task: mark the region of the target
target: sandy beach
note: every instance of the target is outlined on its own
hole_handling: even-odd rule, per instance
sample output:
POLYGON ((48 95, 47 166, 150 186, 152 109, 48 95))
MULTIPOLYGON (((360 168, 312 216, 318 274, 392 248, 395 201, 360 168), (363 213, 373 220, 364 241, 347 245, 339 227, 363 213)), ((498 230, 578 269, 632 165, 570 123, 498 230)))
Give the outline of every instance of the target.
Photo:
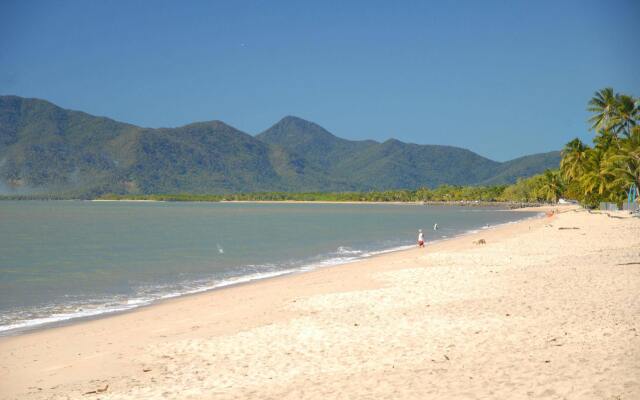
POLYGON ((379 256, 353 263, 179 298, 123 314, 0 339, 0 399, 448 399, 640 399, 640 219, 623 214, 608 215, 565 207, 556 216, 528 220, 414 249, 379 256), (472 243, 484 238, 485 246, 472 243))

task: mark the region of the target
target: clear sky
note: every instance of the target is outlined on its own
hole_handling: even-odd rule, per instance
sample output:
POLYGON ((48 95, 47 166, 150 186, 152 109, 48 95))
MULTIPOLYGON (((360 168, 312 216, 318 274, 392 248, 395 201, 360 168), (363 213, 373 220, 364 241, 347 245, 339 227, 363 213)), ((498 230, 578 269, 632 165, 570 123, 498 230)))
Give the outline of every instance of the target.
POLYGON ((318 123, 343 138, 384 140, 393 137, 410 143, 459 145, 500 161, 526 154, 559 149, 576 135, 590 142, 592 136, 586 124, 586 103, 595 90, 607 86, 640 97, 640 0, 520 1, 199 1, 0 1, 0 93, 43 98, 65 107, 149 127, 181 126, 190 122, 219 119, 251 134, 259 133, 286 115, 295 115, 318 123))

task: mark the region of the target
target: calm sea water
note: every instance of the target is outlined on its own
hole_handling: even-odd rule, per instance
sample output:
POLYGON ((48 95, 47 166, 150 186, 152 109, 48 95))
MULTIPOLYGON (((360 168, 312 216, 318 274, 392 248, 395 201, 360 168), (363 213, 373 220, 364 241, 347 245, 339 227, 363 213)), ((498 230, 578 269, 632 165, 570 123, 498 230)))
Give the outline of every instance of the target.
POLYGON ((0 335, 50 323, 135 308, 162 299, 252 280, 348 262, 382 252, 414 245, 417 229, 423 228, 428 242, 528 217, 534 213, 520 213, 484 208, 327 204, 255 204, 139 202, 31 201, 17 202, 1 201, 0 206, 0 335), (440 226, 436 232, 432 228, 436 222, 440 226))

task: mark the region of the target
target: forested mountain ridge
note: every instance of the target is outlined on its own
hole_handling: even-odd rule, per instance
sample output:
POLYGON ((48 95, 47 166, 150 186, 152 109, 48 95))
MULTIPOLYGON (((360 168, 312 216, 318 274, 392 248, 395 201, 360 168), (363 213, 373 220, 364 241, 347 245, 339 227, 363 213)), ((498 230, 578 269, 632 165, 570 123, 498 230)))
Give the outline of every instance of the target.
POLYGON ((491 160, 466 149, 450 146, 405 143, 395 139, 390 139, 382 143, 371 140, 361 141, 352 141, 337 137, 316 124, 296 117, 288 116, 255 137, 269 144, 280 145, 290 152, 319 165, 333 176, 351 182, 360 190, 381 190, 393 188, 414 188, 424 186, 433 187, 444 184, 465 185, 514 183, 517 178, 531 176, 541 172, 548 168, 558 168, 560 157, 560 152, 553 152, 530 155, 502 163, 491 160))
POLYGON ((254 137, 219 121, 199 122, 176 128, 150 129, 61 108, 47 101, 13 96, 0 96, 0 189, 4 193, 37 193, 62 192, 89 197, 107 193, 215 193, 273 191, 337 191, 406 188, 452 184, 511 183, 519 176, 528 176, 559 165, 559 152, 530 156, 503 163, 495 162, 464 149, 454 147, 408 144, 393 139, 382 143, 371 141, 352 141, 336 137, 318 125, 295 117, 286 117, 264 132, 254 137))

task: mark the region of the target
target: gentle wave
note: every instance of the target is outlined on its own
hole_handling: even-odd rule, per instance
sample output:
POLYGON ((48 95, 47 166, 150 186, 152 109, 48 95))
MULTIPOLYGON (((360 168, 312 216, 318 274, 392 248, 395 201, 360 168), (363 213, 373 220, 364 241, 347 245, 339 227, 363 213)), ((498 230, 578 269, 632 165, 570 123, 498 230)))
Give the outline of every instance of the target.
POLYGON ((362 254, 364 252, 361 250, 355 250, 349 247, 345 246, 339 246, 336 252, 339 254, 343 254, 356 255, 362 254))
MULTIPOLYGON (((48 308, 52 309, 52 314, 45 317, 33 318, 11 322, 5 325, 0 325, 0 335, 12 331, 20 331, 44 325, 58 323, 76 319, 86 318, 130 310, 151 304, 158 301, 186 295, 199 293, 227 286, 240 284, 256 280, 265 279, 296 272, 293 268, 283 270, 243 275, 213 282, 205 285, 195 285, 191 283, 184 284, 184 290, 171 291, 152 296, 147 296, 135 297, 124 300, 112 299, 103 299, 100 305, 93 307, 83 304, 73 307, 58 305, 49 306, 48 308), (55 308, 60 309, 76 308, 74 311, 64 312, 55 312, 55 308)), ((3 319, 11 319, 10 315, 9 317, 3 319)))
POLYGON ((382 250, 368 252, 343 246, 338 247, 335 252, 336 256, 322 259, 291 268, 276 269, 278 266, 270 264, 260 265, 246 265, 239 269, 246 271, 267 268, 271 271, 245 274, 218 280, 186 282, 176 286, 181 286, 173 290, 161 291, 167 289, 166 285, 145 288, 141 288, 140 292, 156 292, 152 295, 141 293, 139 297, 134 297, 126 299, 112 298, 90 301, 89 304, 102 303, 95 306, 80 304, 52 305, 48 307, 52 311, 50 316, 21 319, 17 314, 25 315, 25 311, 3 316, 7 324, 0 325, 0 335, 22 332, 31 329, 48 325, 63 323, 71 320, 88 318, 120 312, 128 311, 137 308, 150 305, 158 301, 209 291, 220 288, 290 274, 310 271, 315 269, 345 264, 376 255, 411 248, 412 246, 400 246, 382 250), (69 310, 72 307, 74 311, 55 311, 63 309, 69 310))
MULTIPOLYGON (((149 305, 159 301, 212 290, 224 287, 290 274, 309 271, 320 268, 345 264, 382 254, 415 248, 415 244, 396 246, 379 250, 360 250, 345 246, 339 246, 335 251, 320 258, 295 267, 271 264, 242 266, 238 270, 247 272, 262 269, 269 271, 249 273, 217 280, 201 280, 170 285, 141 288, 138 297, 125 298, 119 297, 92 300, 87 300, 83 303, 59 305, 52 305, 39 309, 40 313, 44 310, 50 310, 50 315, 34 317, 33 313, 23 310, 3 316, 0 326, 0 335, 17 333, 43 326, 126 311, 149 305)), ((530 217, 495 225, 486 225, 480 228, 472 229, 450 237, 442 234, 439 239, 428 241, 433 243, 454 237, 477 233, 481 230, 515 223, 519 221, 538 217, 544 214, 538 214, 530 217)), ((224 252, 219 245, 219 252, 224 252)))

